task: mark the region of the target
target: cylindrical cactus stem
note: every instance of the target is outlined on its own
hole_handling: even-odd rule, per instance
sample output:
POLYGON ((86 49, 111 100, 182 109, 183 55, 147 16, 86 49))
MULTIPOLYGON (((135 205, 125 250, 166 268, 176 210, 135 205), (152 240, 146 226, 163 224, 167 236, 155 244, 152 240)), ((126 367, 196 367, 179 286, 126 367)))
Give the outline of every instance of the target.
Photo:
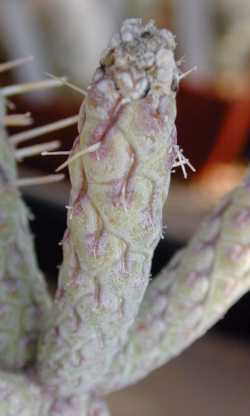
POLYGON ((74 391, 87 391, 102 379, 110 366, 115 354, 126 340, 128 331, 133 323, 149 280, 152 255, 162 233, 162 209, 167 197, 172 167, 178 152, 175 127, 176 107, 175 99, 179 75, 174 56, 175 42, 172 34, 166 30, 158 30, 151 21, 145 25, 138 19, 128 19, 122 26, 120 33, 114 36, 97 69, 80 113, 79 128, 80 135, 74 144, 70 166, 70 175, 72 187, 68 217, 68 226, 63 243, 64 256, 54 308, 47 330, 41 341, 39 356, 39 372, 42 382, 54 388, 60 396, 66 396, 74 391), (92 153, 81 154, 89 149, 92 153), (74 158, 79 152, 79 158, 74 158))
POLYGON ((238 299, 250 289, 250 175, 249 173, 240 186, 224 199, 206 220, 202 224, 197 233, 186 248, 177 253, 169 264, 152 283, 146 294, 137 319, 126 345, 114 358, 112 367, 103 384, 99 390, 106 393, 126 386, 136 382, 177 355, 205 333, 211 326, 217 322, 238 299))
POLYGON ((42 276, 38 269, 35 257, 32 237, 30 233, 28 222, 29 214, 21 199, 15 184, 17 178, 14 151, 12 145, 8 142, 5 131, 1 125, 1 116, 5 113, 4 101, 0 101, 1 108, 0 113, 0 282, 1 286, 0 295, 0 366, 5 369, 21 368, 29 362, 34 361, 38 334, 48 318, 51 302, 42 276))

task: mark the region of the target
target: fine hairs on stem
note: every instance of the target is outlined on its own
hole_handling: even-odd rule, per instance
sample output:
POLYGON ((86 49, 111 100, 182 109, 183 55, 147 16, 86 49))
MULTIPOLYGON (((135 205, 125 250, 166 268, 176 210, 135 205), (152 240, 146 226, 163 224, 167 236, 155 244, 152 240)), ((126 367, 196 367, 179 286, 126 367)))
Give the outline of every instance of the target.
POLYGON ((58 87, 62 86, 63 81, 67 81, 66 80, 65 76, 63 78, 55 80, 46 80, 28 83, 26 83, 15 85, 5 87, 1 88, 1 95, 5 97, 9 97, 25 93, 46 89, 58 87))
POLYGON ((10 136, 10 142, 15 146, 19 145, 19 144, 35 138, 40 136, 46 134, 65 128, 73 125, 77 123, 78 117, 79 116, 71 116, 73 117, 68 117, 58 121, 51 123, 47 125, 31 129, 32 130, 27 130, 23 132, 15 134, 10 136))

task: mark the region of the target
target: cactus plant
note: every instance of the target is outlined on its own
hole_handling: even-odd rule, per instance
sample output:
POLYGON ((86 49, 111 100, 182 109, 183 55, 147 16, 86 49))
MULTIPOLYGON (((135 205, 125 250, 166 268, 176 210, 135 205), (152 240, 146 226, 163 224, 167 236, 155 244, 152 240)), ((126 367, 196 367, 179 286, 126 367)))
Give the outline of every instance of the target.
MULTIPOLYGON (((30 359, 20 359, 20 364, 4 365, 4 354, 0 350, 0 416, 102 416, 110 414, 101 396, 135 382, 179 353, 212 326, 241 295, 250 289, 248 238, 250 205, 248 195, 250 184, 249 177, 218 206, 204 222, 187 247, 176 254, 170 263, 153 282, 149 284, 151 262, 154 250, 162 234, 162 211, 167 197, 172 169, 180 166, 186 176, 186 165, 193 168, 177 145, 175 124, 176 110, 175 98, 179 82, 183 76, 174 58, 175 42, 173 35, 165 29, 158 30, 152 22, 145 24, 139 19, 128 19, 123 24, 119 33, 112 38, 89 87, 78 117, 79 134, 65 165, 69 165, 71 188, 66 231, 63 240, 63 263, 60 270, 58 288, 52 306, 35 264, 34 254, 27 225, 27 215, 17 189, 14 189, 15 199, 11 206, 8 198, 6 180, 0 183, 1 203, 5 206, 4 217, 8 225, 15 218, 14 226, 8 228, 7 237, 19 241, 24 260, 33 266, 26 272, 18 268, 28 283, 20 292, 20 302, 31 301, 27 294, 42 292, 38 297, 46 306, 46 322, 35 329, 27 324, 28 330, 35 333, 34 340, 40 344, 30 359)), ((9 149, 3 132, 1 146, 8 154, 8 158, 1 159, 0 172, 5 179, 8 171, 15 179, 15 166, 14 149, 9 149)), ((1 244, 1 273, 6 273, 5 261, 11 251, 8 247, 4 250, 1 244)), ((8 298, 1 297, 1 308, 12 306, 8 298)), ((6 239, 4 226, 0 233, 1 243, 6 239)), ((15 266, 10 260, 9 267, 17 278, 15 266)), ((18 330, 18 335, 22 340, 22 333, 18 330)))

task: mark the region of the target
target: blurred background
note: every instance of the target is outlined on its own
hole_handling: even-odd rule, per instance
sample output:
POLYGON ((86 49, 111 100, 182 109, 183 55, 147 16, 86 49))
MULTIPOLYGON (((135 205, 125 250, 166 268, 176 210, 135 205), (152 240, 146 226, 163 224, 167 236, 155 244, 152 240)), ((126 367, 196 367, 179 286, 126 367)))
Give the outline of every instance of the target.
MULTIPOLYGON (((152 18, 161 26, 169 28, 177 35, 177 57, 182 60, 183 71, 198 66, 182 83, 177 100, 178 109, 177 126, 179 144, 196 169, 196 174, 190 172, 187 180, 183 179, 180 172, 175 173, 165 214, 167 233, 157 248, 153 265, 153 274, 157 273, 176 250, 187 242, 203 218, 223 195, 234 187, 244 175, 250 156, 250 0, 0 0, 0 62, 30 55, 34 55, 34 61, 7 73, 0 74, 0 86, 46 78, 46 72, 59 76, 66 75, 69 81, 84 89, 91 80, 91 75, 98 64, 100 54, 107 44, 112 34, 126 17, 152 18)), ((145 390, 154 409, 154 397, 152 391, 159 389, 163 378, 165 385, 172 386, 171 416, 181 414, 181 403, 177 405, 178 388, 186 392, 189 387, 189 377, 195 377, 193 394, 199 393, 199 398, 185 411, 186 415, 210 414, 247 415, 250 402, 250 383, 243 388, 248 390, 248 395, 241 397, 245 371, 249 368, 250 348, 246 354, 245 344, 250 339, 250 296, 246 295, 212 331, 212 340, 208 337, 194 348, 194 359, 192 350, 171 367, 168 372, 163 369, 152 383, 144 385, 124 396, 118 397, 112 402, 117 415, 166 415, 162 405, 153 414, 150 406, 139 407, 145 390), (122 413, 122 409, 129 400, 139 406, 136 413, 132 410, 122 413), (218 360, 218 354, 226 359, 216 374, 211 364, 218 360), (221 394, 215 400, 214 377, 221 380, 221 394), (237 372, 239 383, 228 382, 237 372), (234 407, 229 399, 231 390, 234 395, 234 407), (226 372, 231 374, 226 382, 222 374, 226 372), (177 381, 174 374, 179 374, 182 381, 177 381), (198 384, 202 373, 204 385, 198 384), (214 340, 214 334, 222 338, 214 340), (196 356, 200 360, 197 368, 196 356), (204 370, 208 376, 204 380, 204 370)), ((32 227, 35 235, 39 261, 51 284, 55 284, 57 266, 61 260, 61 249, 57 246, 64 233, 69 184, 63 183, 24 189, 24 196, 35 215, 32 227)), ((39 126, 77 113, 83 97, 78 92, 66 87, 29 94, 13 99, 19 112, 32 111, 35 126, 39 126)), ((20 176, 29 176, 53 172, 63 158, 39 157, 26 160, 20 167, 20 176)), ((77 133, 75 127, 70 127, 62 131, 43 137, 33 143, 61 139, 63 149, 70 149, 77 133)), ((16 129, 9 132, 17 133, 16 129)))

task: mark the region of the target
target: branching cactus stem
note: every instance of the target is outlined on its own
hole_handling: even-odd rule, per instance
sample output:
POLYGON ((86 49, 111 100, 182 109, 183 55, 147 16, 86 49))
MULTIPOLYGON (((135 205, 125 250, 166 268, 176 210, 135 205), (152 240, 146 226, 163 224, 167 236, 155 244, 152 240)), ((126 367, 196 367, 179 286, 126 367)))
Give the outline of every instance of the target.
POLYGON ((238 299, 250 289, 250 259, 249 252, 250 214, 250 172, 240 186, 223 200, 203 223, 187 247, 176 254, 170 263, 151 284, 147 291, 135 323, 129 335, 127 343, 114 359, 112 367, 103 385, 99 390, 105 393, 122 388, 136 382, 180 353, 215 324, 238 299))
POLYGON ((29 230, 28 219, 30 215, 22 201, 16 185, 17 177, 14 148, 9 142, 1 121, 5 115, 5 103, 2 97, 0 113, 0 278, 1 282, 0 299, 0 365, 2 369, 15 369, 20 368, 35 360, 37 339, 44 321, 48 319, 51 302, 41 274, 38 269, 33 246, 33 240, 29 230))

